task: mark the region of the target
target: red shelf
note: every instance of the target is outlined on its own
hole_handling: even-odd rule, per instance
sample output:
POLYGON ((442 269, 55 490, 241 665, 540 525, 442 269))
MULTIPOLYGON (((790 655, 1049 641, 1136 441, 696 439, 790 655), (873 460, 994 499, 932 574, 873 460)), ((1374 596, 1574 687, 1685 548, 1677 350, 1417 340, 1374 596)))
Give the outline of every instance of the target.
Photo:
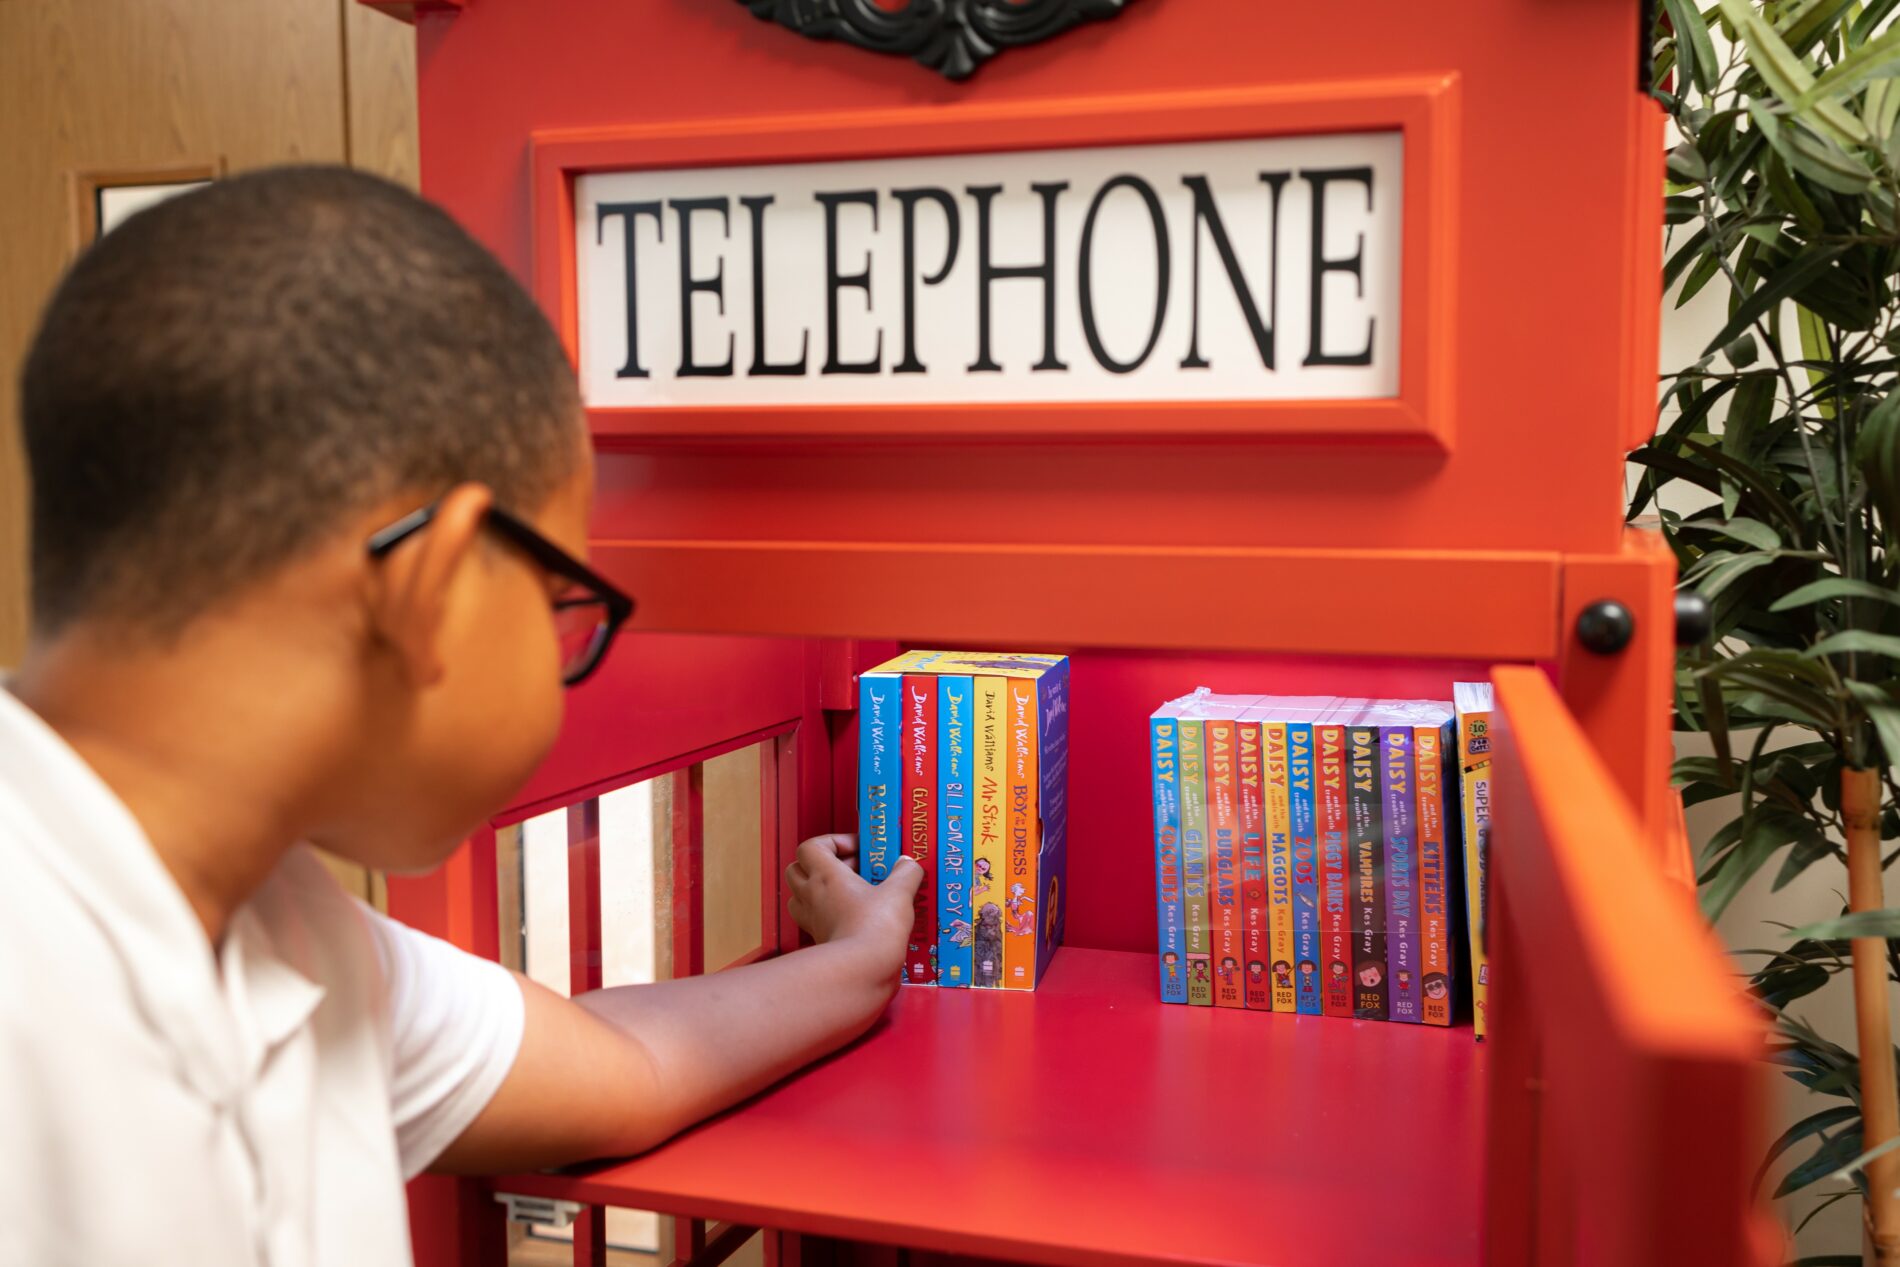
POLYGON ((1401 1249, 1407 1264, 1476 1264, 1482 1178, 1484 1050, 1468 1030, 1222 1012, 1158 1004, 1150 955, 1063 948, 1035 994, 903 988, 886 1021, 852 1049, 648 1155, 579 1172, 521 1175, 494 1181, 498 1190, 714 1218, 810 1233, 1038 1262, 1326 1264, 1390 1261, 1401 1249))

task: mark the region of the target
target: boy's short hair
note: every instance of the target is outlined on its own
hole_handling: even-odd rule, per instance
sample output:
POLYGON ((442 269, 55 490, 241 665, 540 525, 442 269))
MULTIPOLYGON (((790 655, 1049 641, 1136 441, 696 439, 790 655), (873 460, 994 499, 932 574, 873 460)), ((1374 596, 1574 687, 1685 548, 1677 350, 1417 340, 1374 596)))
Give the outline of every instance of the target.
POLYGON ((577 385, 563 348, 539 309, 501 265, 443 211, 388 181, 339 167, 286 167, 227 179, 138 213, 86 251, 63 280, 44 313, 21 379, 21 416, 32 490, 32 600, 36 633, 50 635, 84 617, 130 633, 168 637, 219 599, 289 563, 352 516, 406 491, 426 501, 464 480, 489 484, 502 504, 532 513, 576 467, 583 441, 577 385))

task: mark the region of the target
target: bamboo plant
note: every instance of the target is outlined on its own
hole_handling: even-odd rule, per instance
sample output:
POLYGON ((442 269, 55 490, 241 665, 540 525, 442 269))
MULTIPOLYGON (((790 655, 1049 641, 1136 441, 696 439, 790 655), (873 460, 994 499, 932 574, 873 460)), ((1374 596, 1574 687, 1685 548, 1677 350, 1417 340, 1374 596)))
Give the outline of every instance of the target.
MULTIPOLYGON (((1681 657, 1676 680, 1677 728, 1708 733, 1714 756, 1682 758, 1674 771, 1686 804, 1734 797, 1735 814, 1709 838, 1697 861, 1702 902, 1711 920, 1765 867, 1776 890, 1816 866, 1845 882, 1842 916, 1788 932, 1750 961, 1750 989, 1774 1023, 1773 1060, 1817 1098, 1817 1107, 1773 1143, 1761 1174, 1792 1152, 1797 1161, 1774 1189, 1777 1197, 1826 1183, 1820 1206, 1859 1195, 1877 1262, 1900 1265, 1900 1124, 1886 985, 1900 978, 1900 913, 1882 897, 1883 843, 1900 836, 1893 763, 1900 755, 1900 565, 1892 536, 1900 527, 1900 227, 1900 29, 1887 21, 1900 0, 1725 0, 1700 12, 1690 0, 1662 0, 1655 37, 1655 93, 1681 136, 1667 163, 1665 289, 1679 306, 1712 285, 1726 292, 1727 320, 1695 363, 1664 374, 1662 426, 1638 453, 1630 517, 1658 512, 1686 588, 1711 605, 1712 637, 1681 657), (1830 1042, 1802 1020, 1803 1002, 1841 971, 1853 974, 1858 1025, 1857 1051, 1830 1042)), ((1858 1263, 1858 1255, 1807 1260, 1858 1263)))

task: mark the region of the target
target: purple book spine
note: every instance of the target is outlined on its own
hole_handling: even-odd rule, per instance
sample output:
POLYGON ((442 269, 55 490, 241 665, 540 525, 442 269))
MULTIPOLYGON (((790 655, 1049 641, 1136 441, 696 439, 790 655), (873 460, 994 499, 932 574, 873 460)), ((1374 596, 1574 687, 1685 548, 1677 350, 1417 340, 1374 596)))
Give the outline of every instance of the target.
POLYGON ((1396 1022, 1421 1023, 1423 1018, 1419 975, 1422 951, 1417 903, 1416 791, 1412 732, 1408 726, 1381 727, 1380 736, 1385 843, 1387 952, 1390 989, 1389 1019, 1396 1022))

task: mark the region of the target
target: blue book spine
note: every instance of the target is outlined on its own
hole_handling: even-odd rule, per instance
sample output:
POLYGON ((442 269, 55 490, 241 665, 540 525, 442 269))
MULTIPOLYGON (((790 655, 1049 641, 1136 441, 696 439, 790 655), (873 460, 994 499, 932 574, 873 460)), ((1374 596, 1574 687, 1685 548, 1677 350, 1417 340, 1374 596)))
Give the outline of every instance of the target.
POLYGON ((1188 1001, 1185 927, 1184 923, 1178 747, 1178 721, 1169 715, 1151 718, 1151 759, 1156 867, 1160 995, 1163 1002, 1184 1004, 1188 1001))
POLYGON ((898 855, 898 835, 893 822, 893 804, 899 795, 902 764, 899 750, 901 677, 867 673, 859 678, 859 857, 861 874, 872 883, 880 883, 887 877, 898 855))
POLYGON ((1069 662, 1065 656, 1044 673, 1037 684, 1038 785, 1041 838, 1037 873, 1041 904, 1037 913, 1036 972, 1039 982, 1066 934, 1067 888, 1067 843, 1066 826, 1068 771, 1069 662))
POLYGON ((1319 881, 1316 839, 1317 806, 1315 792, 1314 733, 1311 724, 1287 724, 1289 804, 1294 925, 1296 1013, 1319 1016, 1323 1012, 1320 973, 1319 881))
POLYGON ((1385 833, 1387 953, 1390 989, 1389 1020, 1420 1024, 1423 1019, 1420 975, 1422 954, 1417 887, 1416 794, 1412 728, 1395 726, 1380 728, 1381 768, 1385 833))
POLYGON ((946 676, 938 679, 938 849, 938 983, 940 987, 969 987, 973 969, 973 931, 970 908, 970 817, 972 805, 971 719, 975 701, 971 676, 946 676))

